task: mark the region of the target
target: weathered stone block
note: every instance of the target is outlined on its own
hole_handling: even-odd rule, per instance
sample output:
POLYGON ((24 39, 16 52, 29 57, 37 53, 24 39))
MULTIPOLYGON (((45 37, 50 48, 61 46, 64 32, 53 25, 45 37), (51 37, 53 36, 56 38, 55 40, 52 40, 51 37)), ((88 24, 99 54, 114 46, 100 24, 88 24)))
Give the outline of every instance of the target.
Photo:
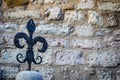
POLYGON ((19 68, 17 67, 4 66, 0 66, 0 67, 2 71, 2 78, 15 78, 16 74, 19 72, 19 68))
POLYGON ((79 27, 75 27, 75 29, 77 33, 78 36, 92 36, 94 31, 94 27, 90 26, 77 26, 79 27))
POLYGON ((71 50, 65 50, 63 51, 59 50, 61 51, 56 51, 56 55, 55 62, 56 65, 68 65, 66 64, 70 65, 83 64, 85 64, 85 61, 81 51, 71 50), (73 54, 74 54, 74 55, 73 56, 73 54))
POLYGON ((113 51, 105 51, 103 52, 102 52, 98 53, 100 52, 91 54, 88 56, 88 63, 90 67, 113 67, 118 66, 118 65, 120 61, 119 60, 120 56, 119 53, 117 53, 113 51))
POLYGON ((0 34, 0 44, 2 45, 6 44, 6 46, 13 46, 14 45, 13 42, 13 35, 8 33, 2 33, 4 34, 0 34))
POLYGON ((36 67, 35 70, 37 70, 42 76, 43 80, 53 80, 54 78, 55 72, 54 68, 41 67, 36 67))
POLYGON ((24 52, 25 54, 24 50, 14 49, 3 49, 1 52, 2 57, 0 59, 0 63, 18 63, 16 59, 16 55, 20 52, 20 53, 24 52))
POLYGON ((71 4, 64 4, 63 6, 62 4, 62 9, 67 10, 73 10, 75 7, 75 5, 71 4))
POLYGON ((103 26, 103 21, 104 23, 103 18, 100 14, 95 11, 89 11, 88 14, 89 20, 88 18, 88 23, 92 25, 101 26, 103 26))
POLYGON ((86 19, 85 14, 84 14, 80 11, 76 12, 78 11, 69 11, 65 12, 65 15, 64 20, 68 22, 72 21, 73 22, 79 21, 80 22, 85 20, 86 19))
POLYGON ((56 47, 54 48, 59 47, 64 47, 62 48, 66 47, 65 48, 69 46, 69 44, 68 40, 64 39, 47 39, 48 43, 51 47, 56 47))
POLYGON ((119 69, 116 73, 117 80, 120 80, 120 71, 119 69))
POLYGON ((15 10, 17 11, 13 12, 8 11, 3 14, 4 17, 9 18, 16 18, 14 19, 19 18, 29 17, 34 18, 40 18, 41 16, 40 12, 36 11, 26 10, 15 10))
POLYGON ((99 40, 95 40, 83 39, 74 39, 72 42, 73 48, 80 48, 80 47, 84 49, 97 49, 101 47, 101 44, 99 40))
POLYGON ((114 30, 113 34, 116 35, 120 35, 120 29, 116 29, 118 30, 114 30))
POLYGON ((101 28, 103 29, 97 29, 94 31, 94 35, 99 36, 111 35, 112 34, 112 30, 108 29, 107 29, 101 28))
POLYGON ((4 23, 0 23, 0 30, 6 32, 12 32, 18 29, 18 24, 15 22, 6 22, 4 23))
POLYGON ((95 4, 94 1, 95 0, 80 0, 80 2, 78 4, 77 9, 89 9, 93 8, 95 4))
POLYGON ((37 51, 38 50, 38 48, 34 47, 34 49, 36 49, 34 53, 35 54, 35 57, 40 56, 42 57, 42 63, 41 64, 47 64, 47 65, 51 65, 53 62, 52 52, 53 52, 52 49, 48 49, 45 53, 41 53, 37 51), (36 51, 37 51, 37 52, 36 51))
POLYGON ((106 68, 99 68, 101 69, 97 69, 98 80, 112 80, 112 73, 110 69, 106 68))
POLYGON ((107 17, 106 24, 105 26, 108 27, 113 27, 118 25, 118 18, 116 14, 106 14, 106 19, 107 17))
POLYGON ((44 4, 49 4, 54 3, 54 0, 44 0, 44 4))
POLYGON ((103 10, 118 11, 120 11, 120 3, 119 2, 117 3, 108 2, 104 2, 102 3, 98 3, 98 9, 103 10))
POLYGON ((64 23, 62 24, 57 24, 59 25, 54 24, 50 24, 38 25, 36 31, 34 32, 42 34, 46 34, 59 35, 60 36, 61 35, 62 36, 71 34, 74 30, 74 27, 73 26, 69 24, 64 23))
POLYGON ((48 20, 59 20, 63 18, 63 14, 61 9, 58 7, 54 7, 49 9, 45 12, 45 14, 48 20))

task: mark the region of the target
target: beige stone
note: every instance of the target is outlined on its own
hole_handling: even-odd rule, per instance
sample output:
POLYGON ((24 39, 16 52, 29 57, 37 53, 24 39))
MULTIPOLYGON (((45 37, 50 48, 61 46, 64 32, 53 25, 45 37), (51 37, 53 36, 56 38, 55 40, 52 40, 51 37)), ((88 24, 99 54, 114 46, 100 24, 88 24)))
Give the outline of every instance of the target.
POLYGON ((104 2, 102 3, 98 3, 98 9, 103 10, 118 11, 120 11, 120 3, 118 2, 119 3, 106 2, 107 3, 104 2))
POLYGON ((77 9, 90 9, 94 7, 95 5, 94 0, 80 0, 80 1, 77 6, 77 9))
POLYGON ((64 13, 66 14, 65 15, 64 20, 68 22, 81 22, 85 20, 86 19, 85 14, 84 14, 80 11, 76 12, 78 11, 68 11, 64 13))
POLYGON ((36 11, 26 10, 17 10, 14 12, 10 12, 8 11, 3 14, 4 17, 9 18, 16 18, 14 19, 18 18, 22 18, 26 17, 37 18, 39 19, 41 16, 40 12, 36 11))
POLYGON ((92 36, 94 31, 94 27, 92 26, 77 26, 79 27, 75 27, 76 32, 78 36, 92 36))
POLYGON ((103 18, 100 14, 95 11, 89 11, 88 14, 89 19, 88 17, 88 23, 92 25, 101 26, 103 26, 103 21, 104 23, 103 18))

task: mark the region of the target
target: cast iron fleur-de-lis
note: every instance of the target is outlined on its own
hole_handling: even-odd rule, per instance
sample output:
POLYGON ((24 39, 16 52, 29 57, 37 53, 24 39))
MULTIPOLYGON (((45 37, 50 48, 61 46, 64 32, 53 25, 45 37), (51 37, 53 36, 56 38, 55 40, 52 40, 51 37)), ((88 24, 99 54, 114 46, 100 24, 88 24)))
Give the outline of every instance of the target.
POLYGON ((47 41, 42 37, 36 37, 34 38, 32 37, 34 32, 36 28, 36 27, 33 20, 31 18, 28 22, 26 27, 29 33, 29 36, 26 36, 28 35, 22 32, 17 33, 14 38, 14 43, 16 47, 21 49, 24 48, 25 45, 20 45, 19 43, 19 39, 23 38, 24 39, 25 39, 28 46, 26 53, 26 55, 24 59, 22 60, 19 59, 24 57, 23 56, 21 53, 17 53, 19 54, 16 56, 18 62, 23 63, 27 62, 28 64, 28 70, 31 70, 31 63, 33 62, 35 64, 40 64, 42 61, 42 57, 40 56, 36 56, 38 57, 34 58, 33 46, 38 42, 44 43, 43 44, 43 45, 41 49, 38 49, 39 52, 45 52, 47 50, 48 46, 47 41), (37 60, 39 61, 36 61, 37 60))

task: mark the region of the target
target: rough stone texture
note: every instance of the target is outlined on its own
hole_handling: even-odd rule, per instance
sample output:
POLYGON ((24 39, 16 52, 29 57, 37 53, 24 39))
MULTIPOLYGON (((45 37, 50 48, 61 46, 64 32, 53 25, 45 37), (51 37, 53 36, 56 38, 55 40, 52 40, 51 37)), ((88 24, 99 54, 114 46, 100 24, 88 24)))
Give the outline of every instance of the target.
POLYGON ((50 4, 54 2, 54 0, 44 0, 44 4, 50 4))
POLYGON ((101 44, 99 40, 95 40, 83 39, 74 39, 72 42, 73 48, 80 48, 80 47, 84 49, 96 49, 101 47, 101 44))
POLYGON ((104 2, 102 3, 98 3, 98 9, 103 10, 118 11, 120 11, 120 3, 118 2, 119 3, 106 2, 107 3, 104 2))
POLYGON ((55 73, 54 68, 40 67, 42 68, 36 67, 38 68, 34 68, 39 72, 40 72, 41 76, 42 74, 43 80, 53 80, 54 78, 55 73))
POLYGON ((104 17, 100 16, 100 14, 95 11, 89 11, 88 14, 89 17, 88 22, 89 24, 99 26, 103 26, 103 18, 104 17))
POLYGON ((66 50, 64 51, 56 51, 56 55, 55 64, 58 65, 66 65, 67 64, 72 65, 81 64, 85 64, 85 61, 81 51, 71 50, 66 50), (71 54, 75 53, 74 54, 74 55, 71 54))
POLYGON ((1 45, 8 44, 5 46, 10 46, 14 45, 13 42, 13 35, 8 33, 2 33, 4 34, 0 34, 0 43, 1 45))
POLYGON ((40 74, 40 73, 33 71, 21 71, 23 72, 19 72, 16 76, 16 80, 43 80, 41 75, 40 74))
POLYGON ((45 12, 45 14, 48 20, 59 20, 63 18, 63 14, 61 9, 58 7, 54 7, 49 9, 45 12))
POLYGON ((78 4, 77 9, 89 9, 94 7, 94 5, 95 5, 93 0, 80 0, 80 2, 78 4))
MULTIPOLYGON (((16 75, 19 71, 18 67, 5 66, 0 66, 0 67, 2 71, 2 78, 15 78, 16 75)), ((11 63, 11 65, 12 65, 12 64, 11 63)))
POLYGON ((94 31, 94 27, 90 26, 77 26, 79 27, 75 27, 75 29, 77 33, 78 36, 92 36, 94 31))
POLYGON ((64 20, 68 22, 73 21, 73 22, 78 21, 80 22, 85 20, 85 14, 84 14, 80 11, 76 12, 78 11, 67 11, 66 13, 65 11, 65 16, 64 20))
POLYGON ((117 15, 113 14, 106 14, 107 18, 106 26, 109 27, 113 26, 112 27, 119 25, 118 24, 118 19, 117 15))
POLYGON ((41 16, 40 12, 36 11, 26 10, 17 10, 14 12, 10 12, 8 11, 3 14, 4 17, 9 18, 23 18, 27 17, 36 18, 40 18, 41 16))
POLYGON ((56 69, 56 73, 58 76, 54 79, 57 80, 90 80, 89 74, 90 76, 89 72, 88 72, 84 69, 87 67, 83 66, 78 66, 80 67, 74 66, 63 66, 65 67, 59 66, 61 67, 57 67, 56 69))
POLYGON ((120 29, 116 30, 112 33, 115 35, 120 35, 120 29))
POLYGON ((113 51, 105 51, 101 52, 95 53, 89 55, 88 57, 88 61, 87 61, 90 67, 114 67, 118 66, 119 62, 120 63, 119 59, 120 57, 119 52, 117 53, 113 51))
POLYGON ((21 54, 23 51, 24 50, 14 49, 4 49, 1 51, 2 57, 0 59, 0 63, 10 63, 15 64, 13 63, 18 63, 16 59, 16 55, 20 52, 21 54))
POLYGON ((48 43, 51 47, 62 47, 65 48, 63 47, 67 48, 69 45, 69 44, 68 40, 64 39, 60 38, 62 39, 47 39, 48 43))
MULTIPOLYGON (((42 57, 42 63, 40 64, 44 64, 51 65, 53 62, 52 51, 53 53, 52 49, 47 50, 45 53, 42 53, 38 52, 38 51, 34 53, 35 55, 35 57, 39 55, 40 56, 42 57)), ((37 49, 39 48, 35 48, 33 49, 37 49)))
POLYGON ((33 33, 33 38, 37 36, 42 36, 47 40, 48 44, 48 50, 44 53, 38 52, 38 48, 42 48, 43 44, 38 42, 33 49, 34 53, 34 57, 36 60, 36 56, 41 56, 43 60, 41 64, 39 65, 32 64, 32 70, 39 71, 42 76, 44 80, 115 80, 119 80, 120 56, 120 23, 119 25, 120 19, 120 0, 30 0, 24 5, 25 1, 21 0, 2 0, 3 1, 0 6, 0 13, 3 13, 0 16, 0 65, 6 69, 3 69, 5 75, 3 80, 14 80, 15 75, 14 72, 18 72, 18 69, 12 69, 13 64, 19 66, 20 71, 27 69, 27 63, 19 64, 16 59, 16 55, 19 53, 22 53, 24 57, 21 60, 25 57, 25 54, 28 47, 24 39, 19 39, 21 45, 25 44, 24 49, 19 49, 15 47, 13 42, 15 34, 19 32, 23 32, 28 35, 27 28, 26 30, 27 21, 32 18, 34 21, 36 26, 36 30, 34 34, 33 33), (5 1, 13 2, 12 6, 7 6, 5 1), (23 1, 19 6, 19 1, 23 1), (10 72, 5 70, 10 68, 10 72), (10 75, 14 75, 11 77, 7 77, 10 75))
POLYGON ((106 68, 100 68, 102 69, 98 69, 97 72, 98 76, 98 80, 112 80, 112 76, 111 78, 112 73, 110 69, 106 68))
POLYGON ((15 31, 16 29, 17 31, 18 25, 16 22, 6 22, 4 23, 0 22, 0 31, 11 32, 15 31))
POLYGON ((117 80, 120 80, 120 71, 119 69, 116 73, 117 80))
POLYGON ((52 24, 38 25, 37 30, 36 28, 36 33, 47 34, 60 35, 66 35, 71 34, 74 30, 73 26, 72 25, 63 23, 64 24, 57 24, 59 25, 52 24))
MULTIPOLYGON (((94 35, 99 36, 111 35, 112 34, 112 30, 108 29, 103 29, 105 28, 101 29, 98 29, 94 31, 94 35)), ((117 32, 116 33, 117 35, 117 32)))

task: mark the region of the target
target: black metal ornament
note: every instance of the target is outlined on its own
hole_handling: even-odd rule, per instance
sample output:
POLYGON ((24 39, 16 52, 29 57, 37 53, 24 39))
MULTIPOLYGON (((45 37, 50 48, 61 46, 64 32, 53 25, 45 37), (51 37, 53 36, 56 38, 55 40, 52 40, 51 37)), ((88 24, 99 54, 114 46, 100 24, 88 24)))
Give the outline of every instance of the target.
POLYGON ((47 50, 48 46, 47 42, 45 38, 41 37, 38 36, 38 37, 33 38, 33 34, 36 28, 36 27, 33 20, 31 18, 28 22, 26 27, 28 31, 29 35, 29 36, 26 34, 22 32, 17 33, 14 38, 14 43, 16 47, 21 49, 24 48, 25 45, 20 45, 19 43, 19 39, 23 38, 24 39, 25 39, 28 46, 26 53, 26 55, 24 59, 23 60, 19 60, 24 57, 23 56, 21 53, 17 53, 19 54, 16 56, 18 62, 23 63, 27 62, 28 64, 28 70, 31 70, 31 63, 33 62, 35 64, 40 64, 42 61, 42 57, 40 56, 36 56, 38 57, 34 58, 33 46, 38 42, 44 43, 43 44, 43 45, 41 49, 38 49, 39 52, 45 52, 47 50), (36 61, 37 59, 38 61, 39 62, 36 61))

